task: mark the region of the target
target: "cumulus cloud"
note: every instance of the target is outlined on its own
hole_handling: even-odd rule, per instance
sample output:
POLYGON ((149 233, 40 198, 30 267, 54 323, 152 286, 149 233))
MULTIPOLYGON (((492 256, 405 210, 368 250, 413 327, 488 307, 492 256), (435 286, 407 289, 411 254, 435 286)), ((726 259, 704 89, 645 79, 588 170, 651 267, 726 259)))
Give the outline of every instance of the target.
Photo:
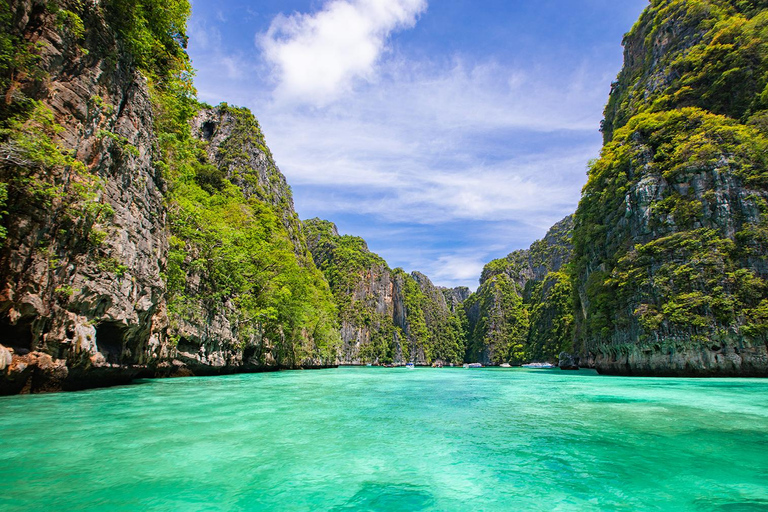
POLYGON ((197 33, 195 64, 206 73, 198 79, 201 98, 212 103, 226 101, 251 107, 260 120, 270 148, 293 189, 298 213, 304 218, 319 216, 340 223, 340 228, 363 238, 393 265, 424 272, 438 284, 475 286, 483 263, 529 244, 576 207, 584 181, 586 161, 598 155, 602 139, 597 129, 616 66, 585 58, 566 62, 542 59, 531 66, 499 55, 450 54, 427 56, 399 44, 394 52, 389 47, 397 31, 413 27, 426 8, 426 0, 326 0, 317 12, 270 16, 253 47, 253 32, 247 34, 251 52, 227 48, 227 35, 211 17, 191 26, 197 33))
POLYGON ((296 100, 304 103, 325 104, 350 88, 355 79, 371 79, 375 73, 374 66, 385 49, 388 36, 394 31, 414 26, 418 17, 427 7, 427 0, 334 0, 325 4, 322 10, 313 14, 295 13, 289 16, 279 15, 272 22, 266 34, 257 37, 257 41, 269 63, 275 67, 279 83, 276 91, 281 99, 296 100))
POLYGON ((606 91, 595 88, 584 94, 585 84, 599 82, 600 78, 579 69, 567 75, 532 77, 504 70, 494 63, 482 63, 470 69, 458 64, 448 69, 429 70, 418 76, 389 69, 398 65, 388 63, 381 81, 370 88, 363 88, 339 103, 322 109, 287 109, 278 104, 264 106, 263 124, 278 163, 301 198, 302 214, 365 213, 390 222, 406 221, 427 224, 472 220, 520 221, 543 228, 573 210, 585 178, 586 161, 598 155, 600 144, 598 128, 602 103, 606 91))

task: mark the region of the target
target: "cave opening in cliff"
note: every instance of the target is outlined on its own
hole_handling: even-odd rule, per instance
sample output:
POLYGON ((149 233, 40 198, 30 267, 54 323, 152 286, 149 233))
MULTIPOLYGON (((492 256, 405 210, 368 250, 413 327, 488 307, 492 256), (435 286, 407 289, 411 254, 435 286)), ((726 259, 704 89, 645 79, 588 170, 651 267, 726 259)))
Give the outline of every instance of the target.
POLYGON ((205 140, 211 140, 216 130, 216 123, 212 121, 207 121, 202 124, 201 130, 202 128, 202 135, 205 140))
POLYGON ((96 343, 99 350, 109 363, 119 363, 122 355, 126 328, 123 324, 116 322, 102 322, 96 328, 96 343))
POLYGON ((6 347, 13 348, 14 352, 20 355, 24 355, 33 349, 32 323, 29 321, 20 320, 13 324, 6 316, 0 319, 0 344, 6 347))

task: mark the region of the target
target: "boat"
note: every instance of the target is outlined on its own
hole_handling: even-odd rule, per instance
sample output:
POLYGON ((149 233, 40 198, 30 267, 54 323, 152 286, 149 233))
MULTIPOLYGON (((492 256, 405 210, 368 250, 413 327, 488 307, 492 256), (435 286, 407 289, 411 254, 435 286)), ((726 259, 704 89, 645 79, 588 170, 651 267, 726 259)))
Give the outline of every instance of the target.
POLYGON ((555 366, 549 363, 529 363, 527 364, 523 364, 522 366, 523 368, 534 369, 551 369, 555 368, 555 366))
POLYGON ((511 365, 507 363, 503 363, 499 366, 502 368, 511 368, 511 365))
POLYGON ((481 368, 484 366, 480 363, 471 363, 470 364, 466 364, 465 363, 464 368, 481 368))
POLYGON ((405 365, 407 369, 414 369, 415 367, 414 363, 410 362, 405 365))

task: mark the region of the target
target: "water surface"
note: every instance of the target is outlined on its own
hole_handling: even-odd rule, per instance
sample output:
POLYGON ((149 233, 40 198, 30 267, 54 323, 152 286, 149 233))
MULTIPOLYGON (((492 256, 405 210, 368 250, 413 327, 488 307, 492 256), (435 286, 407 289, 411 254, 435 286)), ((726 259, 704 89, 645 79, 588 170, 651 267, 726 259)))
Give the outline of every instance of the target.
POLYGON ((341 368, 332 370, 147 381, 133 386, 72 393, 0 398, 0 511, 90 510, 94 511, 371 510, 500 511, 504 510, 579 511, 617 510, 768 511, 768 380, 629 379, 546 370, 341 368))

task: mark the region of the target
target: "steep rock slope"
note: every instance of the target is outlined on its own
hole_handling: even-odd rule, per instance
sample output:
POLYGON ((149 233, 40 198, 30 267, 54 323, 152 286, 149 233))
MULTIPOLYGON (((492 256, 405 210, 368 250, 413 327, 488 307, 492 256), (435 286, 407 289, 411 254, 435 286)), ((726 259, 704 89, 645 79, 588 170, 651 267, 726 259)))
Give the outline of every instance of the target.
POLYGON ((100 11, 84 10, 82 19, 71 11, 30 0, 19 0, 0 6, 5 56, 2 72, 2 117, 0 179, 5 200, 2 250, 0 257, 0 346, 0 370, 9 370, 2 391, 14 392, 33 385, 47 387, 46 381, 88 384, 92 380, 121 381, 136 373, 131 366, 145 363, 163 354, 162 330, 165 324, 164 283, 158 277, 166 262, 165 209, 162 196, 163 181, 154 163, 156 140, 152 127, 153 113, 146 82, 100 11))
POLYGON ((459 363, 463 361, 463 343, 461 313, 451 309, 446 301, 446 295, 450 296, 452 307, 464 296, 464 290, 450 291, 435 287, 425 275, 415 272, 409 275, 401 269, 390 269, 383 259, 370 251, 362 238, 350 236, 340 236, 334 223, 319 219, 303 221, 307 240, 317 266, 324 272, 338 304, 343 345, 339 355, 341 364, 390 363, 400 364, 411 361, 417 364, 430 364, 434 362, 459 363))
POLYGON ((195 100, 184 43, 189 4, 184 0, 105 0, 95 5, 75 1, 3 0, 0 4, 0 153, 0 199, 2 214, 0 268, 0 393, 69 389, 125 382, 138 375, 198 374, 333 364, 338 340, 332 295, 309 255, 284 177, 277 169, 254 117, 244 109, 203 107, 195 100))
POLYGON ((603 126, 606 142, 599 160, 592 166, 576 216, 574 270, 579 299, 578 336, 581 353, 594 355, 599 372, 646 375, 751 375, 768 376, 768 174, 768 140, 766 136, 768 68, 768 11, 762 2, 654 0, 625 39, 625 65, 611 93, 603 126))
POLYGON ((168 274, 168 304, 171 340, 176 347, 176 359, 196 374, 272 367, 325 366, 334 364, 338 337, 335 326, 335 310, 329 288, 311 259, 285 178, 276 167, 257 121, 247 109, 222 105, 214 108, 200 107, 191 120, 191 135, 184 144, 195 148, 188 159, 171 174, 173 184, 168 192, 170 239, 168 274))
POLYGON ((573 319, 571 282, 563 267, 571 260, 573 217, 569 216, 552 227, 543 239, 533 243, 529 249, 516 251, 504 258, 492 261, 485 266, 477 292, 464 302, 468 323, 468 346, 467 359, 485 364, 520 363, 533 360, 555 360, 561 351, 571 349, 573 319))
POLYGON ((241 190, 245 199, 255 198, 270 205, 275 209, 293 244, 297 255, 303 257, 307 255, 307 246, 301 231, 301 223, 295 211, 291 191, 284 176, 279 170, 269 149, 257 119, 246 109, 223 104, 215 108, 202 107, 191 120, 193 138, 203 142, 207 159, 213 167, 207 172, 200 172, 196 177, 196 181, 204 188, 212 189, 221 188, 224 178, 241 190))

